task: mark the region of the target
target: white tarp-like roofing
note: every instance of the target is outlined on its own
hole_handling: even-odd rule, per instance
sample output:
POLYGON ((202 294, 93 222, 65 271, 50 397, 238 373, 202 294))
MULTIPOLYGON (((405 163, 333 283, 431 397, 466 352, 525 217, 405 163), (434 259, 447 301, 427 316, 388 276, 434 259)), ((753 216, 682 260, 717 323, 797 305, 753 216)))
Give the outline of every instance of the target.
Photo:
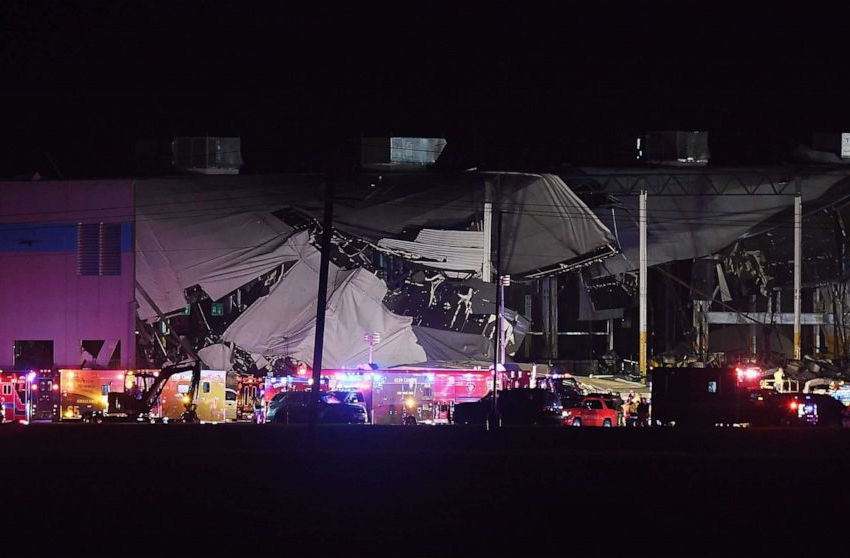
MULTIPOLYGON (((331 264, 330 268, 323 354, 323 368, 353 367, 368 360, 368 346, 362 337, 366 332, 380 332, 381 340, 374 348, 374 361, 384 367, 425 361, 425 352, 417 342, 411 326, 412 318, 395 315, 382 304, 387 288, 381 279, 366 269, 342 270, 331 264)), ((267 355, 288 355, 312 365, 313 359, 319 265, 319 252, 311 247, 303 252, 302 257, 272 289, 266 297, 257 301, 224 332, 223 338, 252 353, 267 355)))
MULTIPOLYGON (((286 262, 297 262, 267 296, 253 303, 224 333, 224 340, 252 354, 258 363, 266 356, 289 356, 312 363, 318 276, 318 252, 308 244, 308 232, 295 233, 286 220, 322 216, 322 175, 270 175, 266 176, 212 176, 145 179, 136 181, 136 272, 138 315, 144 320, 181 310, 187 304, 183 291, 198 284, 214 301, 286 262)), ((474 222, 481 219, 485 200, 499 198, 504 216, 502 243, 504 272, 519 274, 610 251, 615 242, 612 234, 560 178, 552 175, 509 173, 417 174, 367 177, 338 184, 333 226, 342 231, 375 242, 385 238, 405 239, 412 232, 421 231, 417 241, 433 250, 427 258, 446 262, 442 265, 481 266, 476 252, 484 236, 466 231, 474 222), (464 236, 476 235, 471 244, 464 236), (438 253, 441 243, 446 253, 438 253)), ((325 337, 324 367, 350 366, 367 361, 366 332, 380 332, 382 339, 375 349, 375 361, 383 366, 417 363, 429 357, 411 327, 411 318, 393 314, 382 303, 387 287, 383 281, 365 269, 344 271, 332 266, 325 337)), ((456 350, 464 354, 473 347, 463 335, 445 332, 432 352, 440 354, 456 350)), ((231 355, 221 347, 202 350, 202 357, 224 369, 231 355)))
MULTIPOLYGON (((158 310, 167 314, 185 306, 184 290, 198 284, 215 300, 280 264, 294 259, 292 247, 285 240, 293 229, 272 213, 277 209, 294 208, 313 217, 322 216, 322 176, 309 175, 272 175, 264 176, 214 176, 146 179, 136 181, 136 257, 138 314, 143 320, 155 317, 158 310)), ((502 259, 505 274, 521 274, 603 252, 616 245, 613 235, 559 177, 546 174, 502 173, 464 173, 449 175, 421 174, 389 176, 370 185, 362 183, 340 184, 333 223, 338 229, 376 242, 423 228, 462 231, 481 216, 485 199, 498 195, 503 213, 502 259)), ((442 258, 448 263, 452 258, 447 254, 442 258)))
POLYGON ((141 180, 136 183, 136 272, 138 313, 141 320, 157 316, 156 308, 163 313, 173 312, 185 306, 184 289, 199 284, 212 299, 216 300, 284 262, 297 259, 300 246, 306 242, 307 236, 288 239, 293 230, 270 212, 284 205, 280 198, 288 191, 275 181, 268 183, 254 179, 244 181, 244 189, 226 179, 234 177, 193 177, 193 178, 141 180))
POLYGON ((557 176, 549 174, 501 173, 467 173, 449 176, 404 176, 388 180, 368 193, 362 202, 346 207, 339 207, 335 214, 335 225, 342 230, 377 241, 401 235, 405 231, 423 228, 446 229, 462 229, 481 216, 486 198, 497 199, 493 211, 498 212, 500 203, 503 216, 502 259, 504 273, 515 275, 527 274, 565 262, 575 261, 600 252, 612 253, 616 246, 614 235, 570 188, 557 176))

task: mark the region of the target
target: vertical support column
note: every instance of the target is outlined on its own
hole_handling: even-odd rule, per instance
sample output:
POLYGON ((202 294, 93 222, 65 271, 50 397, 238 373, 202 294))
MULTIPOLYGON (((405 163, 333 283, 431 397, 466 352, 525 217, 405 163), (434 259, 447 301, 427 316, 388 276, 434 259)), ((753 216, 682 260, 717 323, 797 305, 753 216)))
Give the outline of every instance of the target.
MULTIPOLYGON (((817 314, 823 315, 824 313, 821 303, 821 297, 820 288, 815 287, 813 295, 813 312, 817 314)), ((814 352, 816 357, 820 354, 820 332, 821 326, 816 324, 812 327, 814 328, 813 335, 814 352)))
POLYGON ((606 331, 607 335, 607 349, 609 352, 614 350, 614 332, 613 319, 608 319, 606 323, 607 323, 606 331))
POLYGON ((551 343, 551 314, 550 287, 550 282, 548 276, 538 279, 541 291, 542 305, 541 310, 543 339, 545 348, 544 354, 550 359, 553 358, 550 351, 551 343))
POLYGON ((701 338, 701 345, 700 349, 702 361, 704 365, 708 363, 709 335, 709 330, 708 313, 711 301, 701 301, 700 306, 700 315, 702 335, 701 338))
POLYGON ((498 325, 499 329, 500 347, 500 363, 504 366, 506 358, 506 332, 505 309, 504 287, 510 285, 510 275, 500 275, 498 288, 500 292, 500 300, 498 325))
MULTIPOLYGON (((530 320, 532 320, 532 297, 529 293, 524 296, 524 315, 530 320)), ((522 344, 524 357, 529 360, 531 353, 531 342, 532 336, 528 335, 522 344)))
MULTIPOLYGON (((749 326, 750 330, 751 342, 751 352, 752 356, 758 356, 758 325, 754 323, 749 326)), ((753 315, 756 311, 757 295, 751 295, 750 300, 750 311, 753 315)))
POLYGON ((484 203, 483 228, 483 234, 482 275, 481 280, 489 283, 492 279, 491 263, 492 251, 492 202, 488 201, 484 203))
POLYGON ((640 191, 639 212, 640 245, 639 260, 639 368, 641 380, 645 382, 647 374, 647 190, 640 191))
POLYGON ((559 304, 558 295, 558 275, 549 276, 550 288, 549 287, 550 294, 550 350, 551 358, 555 359, 559 359, 559 315, 558 308, 559 304))
POLYGON ((798 360, 802 358, 801 351, 801 255, 802 233, 802 199, 798 183, 798 191, 795 196, 794 215, 794 358, 798 360))

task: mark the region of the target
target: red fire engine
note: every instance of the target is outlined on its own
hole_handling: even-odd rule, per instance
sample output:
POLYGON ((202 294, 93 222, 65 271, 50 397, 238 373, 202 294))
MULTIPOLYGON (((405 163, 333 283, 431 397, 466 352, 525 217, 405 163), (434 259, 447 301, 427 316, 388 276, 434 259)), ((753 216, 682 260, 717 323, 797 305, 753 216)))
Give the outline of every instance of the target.
MULTIPOLYGON (((321 391, 356 392, 362 394, 372 424, 393 424, 416 423, 437 424, 450 422, 453 405, 460 402, 476 401, 486 395, 492 386, 493 371, 477 369, 380 369, 376 370, 323 370, 321 391)), ((266 377, 264 385, 263 400, 266 404, 280 391, 301 391, 313 388, 309 370, 304 369, 292 376, 276 377, 266 377)), ((502 386, 521 387, 529 380, 516 373, 500 372, 497 381, 499 390, 502 386)))
POLYGON ((26 404, 28 399, 27 394, 27 371, 12 372, 0 371, 0 401, 3 413, 1 418, 3 422, 27 419, 26 404))

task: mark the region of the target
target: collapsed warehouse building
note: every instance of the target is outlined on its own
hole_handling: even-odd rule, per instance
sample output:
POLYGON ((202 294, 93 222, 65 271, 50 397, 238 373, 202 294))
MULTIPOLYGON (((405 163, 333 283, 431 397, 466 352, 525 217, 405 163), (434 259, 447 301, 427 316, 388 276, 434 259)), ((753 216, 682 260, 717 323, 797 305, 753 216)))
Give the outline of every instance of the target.
MULTIPOLYGON (((633 320, 637 302, 639 255, 639 194, 646 191, 650 335, 650 349, 655 365, 709 365, 723 361, 754 360, 767 366, 780 366, 807 379, 822 373, 839 375, 847 360, 847 237, 845 225, 850 209, 850 172, 844 167, 811 166, 787 168, 683 168, 583 169, 564 179, 592 204, 597 215, 614 232, 623 252, 581 272, 581 321, 633 320), (801 250, 801 323, 800 354, 795 355, 794 329, 795 200, 800 200, 801 250)), ((618 343, 618 351, 633 355, 636 333, 618 343)))
MULTIPOLYGON (((496 324, 495 287, 490 255, 493 217, 503 220, 502 271, 519 279, 577 269, 617 252, 614 236, 562 180, 552 175, 471 172, 452 175, 425 173, 363 175, 337 186, 323 360, 326 368, 353 368, 368 361, 369 348, 363 334, 378 333, 381 341, 374 346, 374 361, 384 367, 427 363, 492 363, 496 324)), ((323 176, 216 176, 161 178, 136 181, 136 296, 138 307, 138 366, 157 367, 186 358, 188 352, 196 352, 209 368, 250 372, 281 370, 312 363, 315 323, 323 176)), ((514 353, 529 329, 529 318, 507 308, 507 353, 514 353)))
MULTIPOLYGON (((350 367, 367 362, 370 347, 363 334, 380 334, 373 361, 385 367, 438 362, 462 366, 491 363, 496 325, 496 282, 492 259, 496 217, 503 217, 503 271, 513 279, 505 291, 509 354, 521 362, 551 362, 581 371, 565 361, 594 361, 589 372, 625 372, 637 353, 638 251, 638 192, 648 192, 649 354, 656 363, 711 362, 719 358, 753 358, 809 373, 843 371, 848 346, 847 243, 847 168, 819 166, 766 168, 662 167, 567 169, 559 175, 473 172, 365 172, 338 182, 333 233, 325 366, 350 367), (802 204, 802 363, 794 362, 793 316, 794 204, 798 190, 802 204)), ((156 368, 196 352, 210 368, 258 372, 311 364, 324 175, 187 175, 136 180, 0 182, 2 228, 2 366, 10 368, 99 367, 156 368)))

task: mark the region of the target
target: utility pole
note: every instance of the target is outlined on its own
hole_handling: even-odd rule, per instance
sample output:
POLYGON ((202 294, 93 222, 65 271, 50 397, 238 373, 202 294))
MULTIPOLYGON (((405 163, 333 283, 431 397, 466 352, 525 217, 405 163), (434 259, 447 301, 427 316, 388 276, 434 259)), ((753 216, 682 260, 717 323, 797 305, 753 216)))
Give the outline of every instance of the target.
POLYGON ((800 189, 799 179, 798 178, 797 189, 794 205, 794 340, 794 359, 799 360, 802 358, 801 351, 801 261, 802 227, 802 199, 800 189))
POLYGON ((639 257, 639 369, 641 381, 646 384, 647 372, 647 192, 644 188, 640 193, 639 204, 639 232, 640 236, 639 257))
POLYGON ((501 203, 501 182, 499 181, 496 188, 496 192, 498 208, 496 227, 496 257, 495 266, 496 276, 499 281, 496 292, 497 299, 496 309, 499 314, 497 318, 496 330, 494 334, 495 345, 494 350, 493 375, 492 407, 488 424, 488 429, 497 428, 499 423, 497 401, 498 396, 497 383, 500 361, 502 354, 502 315, 503 309, 502 264, 501 256, 503 213, 501 203))
POLYGON ((313 363, 313 402, 310 414, 310 428, 314 428, 317 421, 319 404, 321 393, 321 383, 323 344, 327 298, 327 289, 333 220, 333 212, 335 185, 334 171, 331 167, 325 187, 325 201, 322 232, 321 253, 319 279, 317 298, 316 329, 315 333, 313 363))

